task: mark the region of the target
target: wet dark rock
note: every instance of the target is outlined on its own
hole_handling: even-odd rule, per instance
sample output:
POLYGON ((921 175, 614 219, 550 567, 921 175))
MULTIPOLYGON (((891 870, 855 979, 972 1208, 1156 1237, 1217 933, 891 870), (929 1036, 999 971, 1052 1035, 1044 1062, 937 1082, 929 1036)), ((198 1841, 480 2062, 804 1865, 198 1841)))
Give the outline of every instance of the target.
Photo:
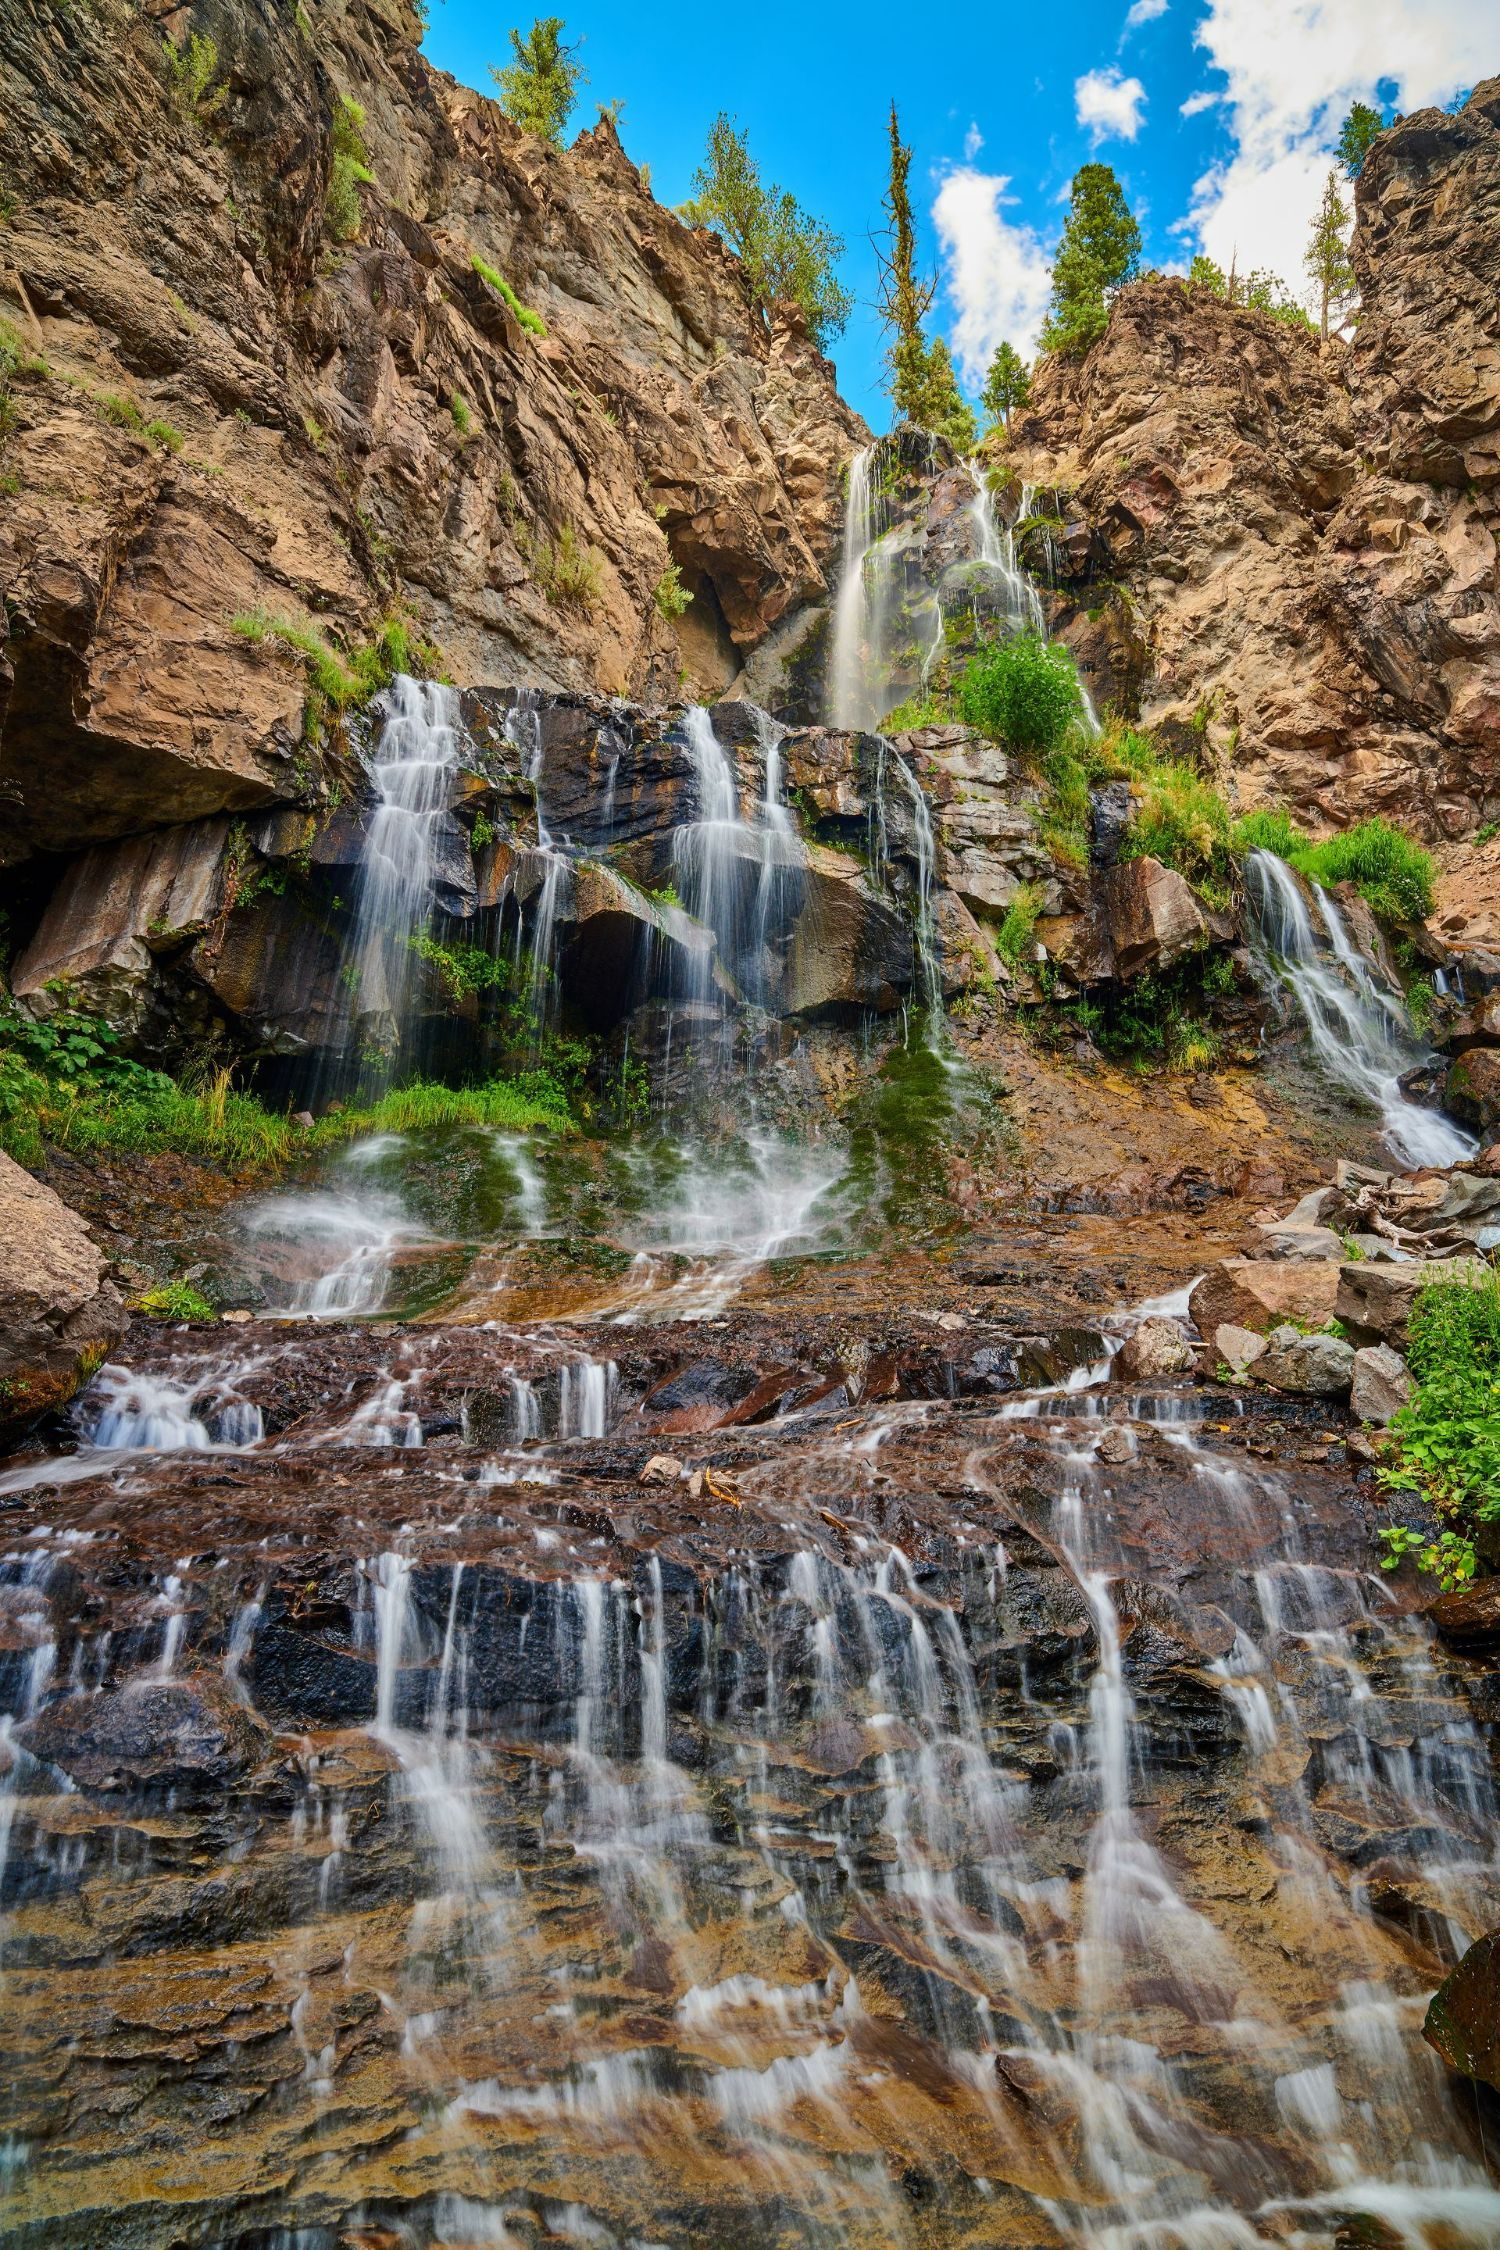
POLYGON ((1431 2001, 1423 2028, 1427 2040, 1450 2067, 1500 2090, 1500 1931, 1477 1940, 1431 2001))
POLYGON ((211 1797, 242 1782, 271 1750, 270 1729, 214 1674, 190 1674, 178 1679, 133 1681, 101 1696, 77 1695, 51 1705, 21 1729, 19 1738, 30 1755, 62 1772, 76 1786, 96 1793, 175 1792, 186 1797, 211 1797))

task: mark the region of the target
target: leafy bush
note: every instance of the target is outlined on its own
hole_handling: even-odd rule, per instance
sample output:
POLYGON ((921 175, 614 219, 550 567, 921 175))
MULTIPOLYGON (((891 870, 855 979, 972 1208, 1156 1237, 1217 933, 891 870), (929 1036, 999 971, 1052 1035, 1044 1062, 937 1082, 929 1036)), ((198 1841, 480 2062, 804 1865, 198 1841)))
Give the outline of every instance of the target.
POLYGON ((680 567, 674 559, 668 565, 656 585, 653 598, 658 614, 668 621, 674 620, 682 615, 693 599, 692 593, 682 585, 680 567))
POLYGON ((1403 832, 1379 816, 1375 816, 1293 856, 1292 865, 1325 887, 1350 881, 1379 917, 1393 922, 1421 922, 1433 911, 1435 865, 1430 853, 1403 832))
POLYGON ((996 950, 1014 969, 1029 955, 1033 944, 1035 927, 1041 913, 1044 892, 1039 884, 1022 882, 1009 901, 995 938, 996 950))
POLYGON ((207 1298, 186 1282, 178 1280, 151 1287, 132 1300, 132 1309, 149 1317, 175 1322, 211 1322, 217 1319, 216 1309, 207 1298))
POLYGON ((554 604, 592 611, 597 605, 602 589, 603 556, 595 546, 584 547, 571 526, 565 526, 555 541, 519 520, 514 528, 515 541, 537 584, 554 604))
MULTIPOLYGON (((406 940, 410 949, 435 969, 447 993, 456 1001, 462 1001, 484 990, 509 991, 514 983, 514 963, 508 958, 497 955, 483 947, 462 941, 445 946, 427 933, 416 933, 406 940)), ((479 830, 477 821, 470 841, 479 830)))
POLYGON ((373 183, 365 137, 365 112, 361 103, 341 94, 337 99, 330 128, 331 162, 323 218, 328 233, 336 241, 350 241, 358 235, 362 219, 358 185, 373 183))
POLYGON ((1121 852, 1122 858, 1149 856, 1181 873, 1212 898, 1228 903, 1228 842, 1231 823, 1228 808, 1219 792, 1188 764, 1163 759, 1147 767, 1136 780, 1138 799, 1121 852))
POLYGON ((971 659, 957 686, 957 704, 964 721, 994 739, 1026 751, 1046 752, 1057 748, 1083 711, 1074 661, 1066 648, 1029 634, 983 648, 971 659))
POLYGON ((1450 1282, 1433 1283, 1419 1293, 1410 1316, 1408 1361, 1414 1384, 1413 1398, 1390 1422, 1398 1458, 1379 1470, 1380 1483, 1388 1489, 1419 1487, 1447 1523, 1436 1541, 1401 1529, 1384 1532, 1386 1569, 1394 1569, 1404 1553, 1420 1547, 1419 1568, 1440 1576, 1445 1590, 1475 1574, 1473 1537, 1476 1526, 1500 1521, 1500 1285, 1492 1273, 1476 1288, 1450 1282))
POLYGON ((855 299, 839 282, 834 268, 844 249, 843 240, 827 225, 801 208, 788 190, 762 182, 757 161, 749 151, 748 138, 725 113, 719 113, 710 129, 706 161, 694 174, 695 197, 679 211, 686 224, 714 229, 740 257, 754 298, 767 312, 778 299, 793 299, 801 308, 811 340, 822 350, 846 327, 855 299))
POLYGON ((546 325, 541 315, 521 302, 511 285, 499 271, 475 254, 471 260, 473 271, 503 299, 523 329, 540 337, 545 337, 547 333, 546 325))
POLYGON ((504 68, 489 66, 502 109, 520 126, 559 146, 580 87, 587 84, 587 71, 576 59, 580 42, 569 45, 561 39, 565 19, 550 17, 536 20, 524 36, 514 28, 509 34, 514 60, 504 68))
POLYGON ((221 108, 227 94, 227 84, 215 84, 219 67, 219 55, 216 43, 212 37, 193 32, 181 45, 166 36, 163 57, 170 91, 177 106, 185 115, 205 119, 221 108))

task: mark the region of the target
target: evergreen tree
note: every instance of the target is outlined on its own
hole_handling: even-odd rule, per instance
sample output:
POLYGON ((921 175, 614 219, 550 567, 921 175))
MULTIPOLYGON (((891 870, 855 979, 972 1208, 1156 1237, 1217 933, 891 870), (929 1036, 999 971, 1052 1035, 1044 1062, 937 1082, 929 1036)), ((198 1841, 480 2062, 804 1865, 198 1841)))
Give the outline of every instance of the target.
POLYGON ((885 247, 875 244, 880 266, 878 308, 891 338, 886 351, 896 417, 926 426, 922 419, 929 379, 928 352, 921 325, 935 295, 935 282, 918 276, 916 265, 916 236, 908 183, 913 151, 901 141, 897 111, 893 100, 889 120, 890 156, 889 184, 883 201, 888 221, 885 247))
POLYGON ((778 299, 792 299, 800 306, 811 338, 822 349, 845 328, 854 300, 838 281, 833 267, 845 248, 841 237, 801 208, 789 191, 763 184, 745 134, 722 112, 711 127, 706 162, 694 174, 695 197, 680 209, 686 223, 711 227, 739 254, 756 301, 767 310, 778 299))
POLYGON ((516 124, 559 146, 580 88, 587 83, 587 73, 575 58, 582 42, 563 43, 564 18, 536 19, 524 37, 513 27, 509 35, 515 61, 502 69, 491 66, 490 74, 498 89, 501 106, 516 124))
POLYGON ((1366 103, 1355 101, 1343 122, 1337 146, 1337 155, 1347 179, 1352 181, 1357 179, 1370 149, 1383 130, 1383 119, 1378 111, 1366 103))
POLYGON ((1346 238, 1350 213, 1339 192, 1337 172, 1329 170, 1323 195, 1311 227, 1305 261, 1320 303, 1320 333, 1326 340, 1330 330, 1330 313, 1340 311, 1354 292, 1354 275, 1346 238))
POLYGON ((991 427, 1001 427, 1009 437, 1012 413, 1028 404, 1030 393, 1030 375, 1024 362, 1009 341, 1003 341, 997 349, 991 362, 982 396, 982 403, 990 418, 991 427))
POLYGON ((1109 297, 1123 283, 1135 278, 1140 269, 1141 234, 1112 167, 1092 162, 1081 167, 1073 179, 1069 214, 1053 267, 1051 304, 1041 340, 1045 351, 1072 352, 1085 350, 1105 329, 1109 297))
POLYGON ((947 440, 957 454, 964 456, 972 453, 978 441, 977 419, 973 407, 961 395, 947 342, 940 335, 924 346, 924 365, 918 406, 911 417, 918 425, 947 440))

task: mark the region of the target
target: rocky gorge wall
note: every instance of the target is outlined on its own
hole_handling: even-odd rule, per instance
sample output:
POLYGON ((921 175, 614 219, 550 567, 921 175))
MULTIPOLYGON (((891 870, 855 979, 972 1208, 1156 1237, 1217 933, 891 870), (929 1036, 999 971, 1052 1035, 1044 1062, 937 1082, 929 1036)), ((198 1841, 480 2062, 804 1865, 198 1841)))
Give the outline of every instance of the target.
POLYGON ((791 310, 766 320, 751 302, 736 259, 657 203, 607 121, 555 151, 425 63, 416 13, 396 0, 303 10, 244 0, 146 14, 117 0, 81 12, 20 0, 0 29, 8 218, 0 234, 0 310, 12 362, 0 505, 0 770, 8 860, 317 793, 322 776, 303 729, 307 663, 294 647, 247 639, 232 620, 257 613, 355 651, 393 614, 433 644, 450 675, 657 696, 678 683, 721 691, 778 621, 825 591, 838 528, 837 465, 862 432, 791 310), (358 188, 358 231, 338 241, 328 219, 333 123, 342 99, 362 104, 372 183, 358 188), (215 42, 212 81, 196 104, 173 87, 170 62, 193 32, 215 42), (694 600, 674 622, 654 598, 674 563, 694 600), (525 327, 474 261, 501 275, 546 331, 525 327))

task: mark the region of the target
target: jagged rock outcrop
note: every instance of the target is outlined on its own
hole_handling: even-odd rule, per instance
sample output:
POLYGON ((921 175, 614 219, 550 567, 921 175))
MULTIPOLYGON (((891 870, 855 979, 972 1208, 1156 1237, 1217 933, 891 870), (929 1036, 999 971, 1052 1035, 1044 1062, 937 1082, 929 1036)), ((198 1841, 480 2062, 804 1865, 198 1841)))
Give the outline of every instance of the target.
POLYGON ((1500 811, 1500 615, 1495 561, 1500 499, 1500 80, 1489 80, 1457 115, 1422 110, 1379 138, 1358 182, 1354 254, 1362 307, 1352 343, 1323 342, 1302 326, 1230 306, 1173 278, 1152 279, 1120 291, 1104 338, 1080 361, 1044 360, 1014 454, 1023 474, 1063 490, 1053 620, 1109 695, 1168 731, 1192 728, 1245 804, 1282 799, 1314 827, 1340 826, 1380 810, 1436 840, 1460 837, 1500 811))
POLYGON ((836 466, 862 432, 791 308, 763 318, 732 255, 656 202, 607 121, 554 151, 424 61, 418 15, 402 0, 342 0, 307 17, 250 0, 209 0, 153 18, 113 0, 80 17, 22 0, 0 26, 0 92, 10 210, 0 248, 0 307, 14 351, 0 567, 9 630, 0 665, 0 774, 8 860, 308 794, 318 779, 302 738, 306 664, 296 649, 237 635, 231 620, 257 611, 355 647, 398 610, 441 648, 452 674, 640 694, 677 680, 722 690, 777 621, 824 593, 840 521, 836 466), (363 104, 372 171, 353 239, 336 244, 327 230, 331 119, 342 96, 363 104), (214 83, 197 106, 171 88, 163 43, 194 31, 215 41, 214 83), (694 599, 678 623, 659 613, 654 591, 674 561, 694 599), (529 333, 475 266, 498 271, 547 326, 529 333))
POLYGON ((104 1262, 81 1219, 49 1189, 0 1152, 0 1435, 5 1435, 44 1412, 64 1405, 96 1370, 126 1327, 126 1317, 115 1288, 105 1277, 104 1262))

